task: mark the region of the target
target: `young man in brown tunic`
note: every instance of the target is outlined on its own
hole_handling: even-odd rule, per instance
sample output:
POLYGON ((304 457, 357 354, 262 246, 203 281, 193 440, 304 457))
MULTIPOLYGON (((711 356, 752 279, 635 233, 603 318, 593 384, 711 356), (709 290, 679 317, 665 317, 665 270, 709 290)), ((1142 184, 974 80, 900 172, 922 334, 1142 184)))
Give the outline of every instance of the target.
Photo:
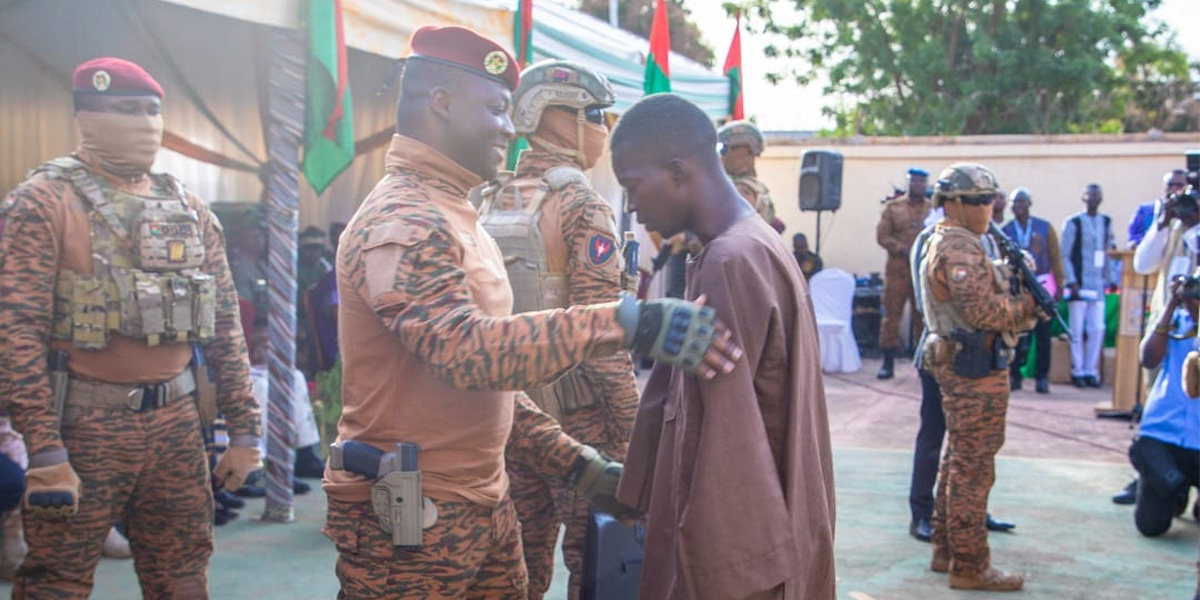
POLYGON ((666 94, 645 97, 625 113, 612 136, 614 170, 640 223, 666 237, 687 230, 696 235, 705 245, 689 266, 686 299, 705 298, 745 353, 732 374, 706 382, 665 365, 656 365, 642 398, 617 499, 649 516, 640 596, 649 599, 832 599, 835 595, 833 546, 834 488, 828 425, 813 309, 803 274, 782 240, 741 197, 721 168, 715 128, 701 109, 677 96, 666 94))

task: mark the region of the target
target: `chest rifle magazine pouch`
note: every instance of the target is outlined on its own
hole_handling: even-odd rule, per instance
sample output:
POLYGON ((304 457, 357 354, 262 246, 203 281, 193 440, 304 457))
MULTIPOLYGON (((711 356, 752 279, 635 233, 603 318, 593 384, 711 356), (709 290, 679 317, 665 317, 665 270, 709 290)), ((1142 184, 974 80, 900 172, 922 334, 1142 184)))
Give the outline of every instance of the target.
POLYGON ((960 376, 973 379, 984 378, 993 371, 993 361, 991 349, 985 345, 985 333, 981 331, 970 332, 956 330, 951 333, 951 338, 958 347, 953 360, 953 372, 960 376))
POLYGON ((156 274, 136 270, 135 274, 136 296, 142 319, 142 329, 141 333, 146 339, 148 345, 155 346, 160 343, 162 335, 166 330, 165 297, 166 292, 163 285, 163 278, 156 274))
POLYGON ((398 443, 395 451, 402 469, 388 472, 374 484, 371 494, 372 506, 383 528, 391 532, 393 545, 405 550, 419 550, 422 543, 423 511, 423 501, 420 472, 417 468, 418 445, 409 443, 398 443))
POLYGON ((174 336, 174 341, 182 342, 187 340, 193 328, 193 317, 194 301, 189 279, 178 275, 164 275, 164 286, 169 292, 168 296, 169 306, 167 327, 169 334, 174 336))
MULTIPOLYGON (((191 281, 194 301, 193 316, 195 323, 192 333, 197 341, 204 342, 212 340, 215 336, 215 318, 216 292, 215 279, 210 275, 197 272, 191 274, 191 281)), ((250 332, 244 332, 247 336, 250 332)))
POLYGON ((70 310, 72 325, 72 342, 77 347, 87 349, 103 349, 107 342, 108 308, 105 279, 99 276, 74 274, 71 292, 71 305, 70 310))

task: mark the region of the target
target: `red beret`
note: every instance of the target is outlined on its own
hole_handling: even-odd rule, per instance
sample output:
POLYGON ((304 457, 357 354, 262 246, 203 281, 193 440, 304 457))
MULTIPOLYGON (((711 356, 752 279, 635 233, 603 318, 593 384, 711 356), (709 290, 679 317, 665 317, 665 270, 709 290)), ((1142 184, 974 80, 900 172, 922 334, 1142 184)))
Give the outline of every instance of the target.
POLYGON ((441 27, 429 25, 417 29, 409 39, 413 54, 410 58, 422 59, 457 68, 503 83, 511 92, 517 88, 519 81, 519 68, 510 53, 497 43, 480 35, 471 29, 454 26, 441 27))
POLYGON ((143 68, 132 62, 114 57, 105 57, 89 60, 79 65, 75 70, 73 80, 73 89, 74 93, 117 96, 153 95, 162 98, 164 94, 162 87, 143 68))

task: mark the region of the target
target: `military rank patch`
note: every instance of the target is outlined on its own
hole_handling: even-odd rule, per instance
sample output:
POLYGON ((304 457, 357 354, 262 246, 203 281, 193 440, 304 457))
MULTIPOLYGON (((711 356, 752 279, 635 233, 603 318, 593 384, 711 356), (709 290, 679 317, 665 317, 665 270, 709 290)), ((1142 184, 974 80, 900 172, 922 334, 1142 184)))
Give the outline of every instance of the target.
POLYGON ((589 259, 593 265, 599 266, 608 262, 615 253, 616 247, 616 243, 612 238, 602 235, 594 235, 590 240, 588 244, 588 251, 589 259))
POLYGON ((951 279, 956 282, 960 282, 966 279, 968 275, 968 269, 964 266, 955 266, 951 273, 951 279))
POLYGON ((173 263, 181 263, 185 261, 186 257, 186 247, 184 242, 179 240, 170 240, 167 242, 168 258, 168 262, 173 263))

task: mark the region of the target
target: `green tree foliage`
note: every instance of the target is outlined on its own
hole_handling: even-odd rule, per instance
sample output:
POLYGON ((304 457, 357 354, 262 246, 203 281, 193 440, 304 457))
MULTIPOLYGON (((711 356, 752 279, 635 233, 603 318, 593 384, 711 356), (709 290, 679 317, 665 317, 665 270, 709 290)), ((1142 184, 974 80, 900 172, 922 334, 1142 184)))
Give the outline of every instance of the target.
POLYGON ((725 3, 727 11, 742 10, 751 29, 780 36, 787 41, 769 46, 766 53, 783 66, 769 77, 776 81, 789 77, 807 85, 823 74, 832 103, 823 110, 835 118, 837 134, 896 135, 1103 132, 1197 129, 1200 125, 1200 104, 1194 98, 1200 65, 1189 63, 1166 27, 1150 23, 1146 15, 1162 0, 746 0, 725 3))
MULTIPOLYGON (((690 17, 691 13, 684 5, 684 0, 667 0, 667 5, 672 51, 676 52, 709 67, 714 66, 715 56, 713 49, 704 43, 700 31, 690 17)), ((618 0, 618 24, 620 28, 647 38, 650 32, 656 0, 618 0)), ((597 17, 607 22, 609 13, 609 0, 580 0, 578 8, 581 12, 597 17)))

